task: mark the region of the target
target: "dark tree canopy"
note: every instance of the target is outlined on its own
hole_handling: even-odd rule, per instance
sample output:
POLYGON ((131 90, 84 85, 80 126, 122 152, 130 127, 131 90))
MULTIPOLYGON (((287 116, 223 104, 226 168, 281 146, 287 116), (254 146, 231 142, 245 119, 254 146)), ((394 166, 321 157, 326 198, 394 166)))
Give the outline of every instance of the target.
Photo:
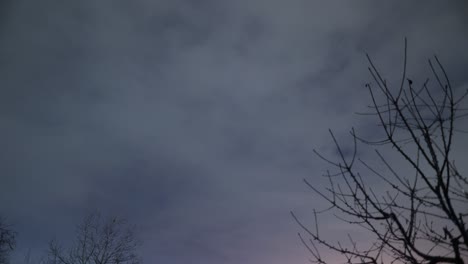
POLYGON ((316 224, 311 229, 291 213, 307 236, 299 235, 301 240, 311 254, 313 263, 329 263, 323 256, 325 251, 337 254, 347 263, 468 263, 468 177, 457 169, 453 153, 455 136, 466 136, 457 127, 457 121, 467 115, 466 109, 461 106, 467 91, 461 93, 452 87, 446 71, 437 57, 428 61, 432 77, 425 80, 411 80, 407 78, 406 45, 400 86, 392 88, 368 55, 369 69, 373 82, 366 84, 371 99, 370 112, 365 114, 374 117, 383 136, 381 140, 362 138, 352 130, 351 134, 354 144, 354 152, 349 156, 333 133, 330 133, 338 154, 338 160, 329 159, 316 152, 318 156, 330 164, 334 170, 325 174, 330 184, 324 190, 305 180, 306 184, 329 204, 329 208, 321 211, 314 211, 316 224), (368 244, 357 243, 352 235, 344 236, 340 242, 331 241, 323 236, 324 230, 319 233, 317 220, 323 213, 333 213, 337 218, 367 234, 370 240, 368 244), (375 154, 381 167, 361 158, 357 148, 362 144, 375 148, 375 154), (367 177, 377 177, 384 186, 369 186, 366 182, 367 177), (401 163, 396 164, 394 157, 399 157, 401 163))
POLYGON ((16 235, 15 233, 2 217, 0 217, 0 264, 9 263, 9 256, 10 252, 14 249, 16 240, 15 239, 16 235))

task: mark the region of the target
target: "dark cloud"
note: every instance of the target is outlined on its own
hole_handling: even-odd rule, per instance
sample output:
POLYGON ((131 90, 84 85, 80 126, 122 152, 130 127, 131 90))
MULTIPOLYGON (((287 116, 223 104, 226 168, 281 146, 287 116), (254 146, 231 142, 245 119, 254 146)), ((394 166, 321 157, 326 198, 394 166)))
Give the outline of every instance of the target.
POLYGON ((368 134, 372 134, 367 123, 352 114, 365 108, 368 97, 363 86, 369 77, 366 71, 365 50, 371 55, 392 80, 400 76, 404 36, 409 38, 410 64, 416 76, 427 74, 425 58, 435 53, 442 58, 458 87, 467 87, 465 72, 468 53, 462 51, 467 43, 465 5, 460 2, 397 3, 288 1, 124 1, 24 1, 2 1, 0 8, 0 102, 1 159, 0 211, 13 219, 20 234, 20 247, 40 250, 48 239, 56 236, 67 237, 76 222, 86 211, 100 209, 105 213, 125 216, 140 227, 144 240, 143 255, 148 262, 181 263, 265 263, 304 262, 306 254, 295 237, 296 227, 287 213, 292 209, 305 212, 314 204, 320 206, 305 190, 299 179, 306 177, 317 180, 324 166, 312 154, 313 147, 334 156, 327 129, 332 127, 342 139, 353 124, 368 134))

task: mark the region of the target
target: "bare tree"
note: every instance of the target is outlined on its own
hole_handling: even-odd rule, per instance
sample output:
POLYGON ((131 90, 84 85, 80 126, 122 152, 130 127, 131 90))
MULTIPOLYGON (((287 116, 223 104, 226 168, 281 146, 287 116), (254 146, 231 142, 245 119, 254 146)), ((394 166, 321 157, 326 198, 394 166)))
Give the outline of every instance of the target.
POLYGON ((9 255, 11 251, 15 248, 15 244, 16 240, 15 241, 16 234, 1 216, 0 219, 0 264, 4 264, 9 263, 9 255))
POLYGON ((127 224, 124 220, 116 218, 108 219, 103 221, 98 213, 88 215, 81 224, 77 226, 76 235, 76 239, 72 247, 66 250, 54 240, 49 243, 48 263, 59 264, 135 264, 140 263, 140 259, 137 253, 139 243, 135 236, 134 229, 127 224))
POLYGON ((335 170, 324 175, 329 181, 328 187, 321 189, 304 179, 306 184, 330 205, 326 210, 314 211, 315 225, 311 228, 307 226, 292 213, 293 216, 307 236, 299 235, 301 240, 311 254, 313 263, 328 263, 324 251, 331 252, 343 258, 345 263, 468 263, 468 178, 458 170, 453 159, 454 136, 458 129, 455 125, 459 119, 467 115, 466 110, 460 104, 468 91, 461 93, 452 87, 444 68, 437 57, 428 61, 433 78, 418 82, 408 79, 406 67, 406 40, 401 84, 393 90, 368 56, 369 70, 374 82, 366 84, 371 98, 370 113, 364 113, 376 118, 383 139, 375 140, 358 136, 353 129, 350 133, 354 143, 354 150, 349 154, 331 131, 330 133, 338 155, 337 160, 325 158, 322 154, 315 152, 318 156, 330 164, 335 170), (344 236, 343 241, 335 242, 320 235, 317 222, 321 214, 332 213, 339 219, 345 223, 362 230, 368 235, 369 243, 359 243, 353 235, 344 236), (356 149, 363 144, 375 148, 375 156, 382 167, 378 168, 373 162, 363 160, 356 149), (376 177, 387 187, 369 186, 366 182, 371 176, 376 177), (400 157, 400 162, 395 163, 395 157, 400 157))

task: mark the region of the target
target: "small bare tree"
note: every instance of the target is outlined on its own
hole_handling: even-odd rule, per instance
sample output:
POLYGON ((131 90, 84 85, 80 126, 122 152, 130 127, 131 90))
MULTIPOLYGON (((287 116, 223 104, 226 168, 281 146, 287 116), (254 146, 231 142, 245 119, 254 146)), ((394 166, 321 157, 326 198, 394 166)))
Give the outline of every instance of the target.
POLYGON ((325 250, 341 257, 344 263, 468 263, 468 178, 458 170, 452 157, 457 120, 467 115, 460 103, 468 91, 461 93, 453 88, 442 65, 437 57, 428 61, 433 77, 432 83, 427 79, 423 82, 412 81, 406 77, 406 41, 401 83, 398 88, 393 90, 368 56, 369 70, 374 82, 366 84, 372 101, 370 115, 376 117, 383 140, 373 140, 361 138, 352 129, 351 133, 354 143, 354 150, 349 154, 338 142, 332 131, 330 133, 338 154, 338 160, 329 159, 316 152, 318 156, 330 164, 337 172, 326 172, 329 184, 327 188, 321 189, 304 179, 306 184, 329 204, 329 208, 321 211, 314 211, 315 219, 315 228, 309 228, 292 213, 294 218, 309 238, 303 237, 299 232, 299 237, 312 256, 311 263, 329 263, 323 256, 325 250), (320 215, 330 212, 345 223, 361 229, 368 235, 369 243, 358 243, 352 235, 344 236, 345 241, 333 242, 319 234, 317 220, 320 215), (356 150, 359 144, 374 146, 377 159, 382 166, 379 170, 368 161, 361 159, 356 150), (369 186, 366 182, 370 176, 378 177, 380 182, 386 186, 369 186), (393 159, 398 156, 403 163, 394 164, 393 159), (436 87, 430 88, 431 83, 436 87))
POLYGON ((0 264, 4 264, 9 263, 9 255, 11 251, 15 248, 15 244, 16 240, 15 241, 16 234, 1 216, 0 219, 0 264))
POLYGON ((139 243, 135 236, 134 230, 124 220, 115 218, 110 219, 103 221, 98 213, 88 215, 81 224, 77 226, 76 235, 76 240, 72 247, 66 250, 54 240, 49 243, 48 263, 59 264, 135 264, 140 263, 140 259, 137 254, 139 243))

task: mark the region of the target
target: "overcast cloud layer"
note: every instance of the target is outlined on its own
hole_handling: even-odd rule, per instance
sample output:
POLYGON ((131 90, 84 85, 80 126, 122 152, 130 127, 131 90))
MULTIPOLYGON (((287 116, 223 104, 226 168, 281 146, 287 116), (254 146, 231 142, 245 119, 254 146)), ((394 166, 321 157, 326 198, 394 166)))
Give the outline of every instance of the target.
MULTIPOLYGON (((97 209, 105 214, 125 216, 138 226, 144 243, 142 253, 146 263, 266 263, 270 264, 307 262, 307 254, 296 238, 298 228, 289 215, 290 209, 305 217, 313 206, 322 206, 301 182, 301 178, 318 179, 325 165, 312 154, 313 148, 333 154, 327 128, 332 128, 340 138, 354 125, 364 133, 373 133, 365 123, 352 113, 363 110, 369 99, 363 86, 369 79, 364 53, 368 52, 392 81, 400 75, 404 37, 408 36, 410 76, 425 76, 428 71, 425 60, 434 54, 439 55, 457 89, 467 87, 468 10, 465 1, 441 1, 407 2, 273 0, 225 1, 152 0, 62 1, 2 0, 0 4, 0 210, 18 230, 18 256, 30 248, 38 255, 50 238, 69 238, 73 227, 86 212, 97 209)), ((460 159, 468 157, 465 149, 460 159)))

